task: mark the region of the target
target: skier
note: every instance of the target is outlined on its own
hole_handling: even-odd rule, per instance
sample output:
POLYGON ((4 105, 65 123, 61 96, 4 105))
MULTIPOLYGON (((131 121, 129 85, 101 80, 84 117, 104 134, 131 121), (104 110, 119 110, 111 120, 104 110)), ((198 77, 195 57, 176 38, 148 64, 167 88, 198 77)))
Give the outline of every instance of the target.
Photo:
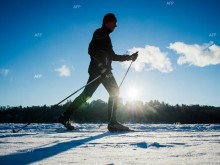
POLYGON ((115 27, 117 27, 116 22, 117 24, 117 19, 113 13, 109 13, 104 16, 101 28, 97 29, 94 33, 91 41, 89 45, 88 52, 91 59, 88 71, 89 73, 89 78, 87 83, 89 83, 100 75, 102 76, 96 80, 92 83, 85 87, 83 91, 70 105, 66 110, 59 118, 59 122, 63 124, 66 128, 70 130, 75 130, 74 126, 70 122, 70 117, 73 113, 76 110, 91 97, 101 83, 105 87, 109 94, 108 107, 108 130, 111 132, 124 131, 128 131, 129 129, 128 127, 123 125, 117 121, 116 116, 116 112, 119 94, 119 88, 114 77, 112 73, 112 69, 111 65, 112 61, 126 61, 131 60, 136 61, 138 54, 137 52, 131 55, 118 55, 114 52, 109 34, 114 31, 115 27))

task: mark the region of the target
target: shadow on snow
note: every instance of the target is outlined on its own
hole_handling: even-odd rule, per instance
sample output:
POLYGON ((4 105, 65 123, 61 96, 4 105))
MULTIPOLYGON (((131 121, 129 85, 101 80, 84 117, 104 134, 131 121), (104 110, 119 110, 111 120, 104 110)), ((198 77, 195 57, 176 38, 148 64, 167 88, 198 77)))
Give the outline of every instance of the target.
POLYGON ((112 134, 108 132, 107 132, 94 136, 88 137, 84 139, 77 140, 73 140, 59 143, 52 146, 44 147, 39 148, 28 151, 30 152, 20 153, 15 153, 7 155, 1 156, 0 157, 1 163, 5 165, 8 164, 15 164, 13 163, 20 164, 28 164, 40 161, 44 159, 49 158, 56 155, 66 151, 70 149, 75 148, 88 142, 95 140, 100 139, 104 137, 109 136, 112 134))

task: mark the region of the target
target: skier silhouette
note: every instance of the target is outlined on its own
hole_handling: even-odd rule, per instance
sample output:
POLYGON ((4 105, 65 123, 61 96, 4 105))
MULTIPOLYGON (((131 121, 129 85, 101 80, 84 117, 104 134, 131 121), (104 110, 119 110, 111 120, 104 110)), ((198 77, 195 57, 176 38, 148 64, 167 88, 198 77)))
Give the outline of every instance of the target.
POLYGON ((108 107, 108 130, 112 132, 117 131, 128 131, 129 129, 128 127, 123 125, 117 121, 116 116, 117 105, 119 96, 119 88, 114 77, 112 73, 112 69, 111 65, 112 61, 126 61, 131 60, 136 61, 138 54, 137 52, 131 55, 116 55, 113 49, 110 37, 110 33, 114 31, 115 27, 117 27, 117 19, 113 13, 108 13, 103 17, 102 27, 97 29, 94 33, 91 41, 89 45, 88 52, 90 56, 91 60, 88 71, 89 75, 88 83, 95 79, 95 81, 85 87, 83 91, 70 105, 66 110, 59 118, 59 122, 63 124, 66 128, 70 130, 75 130, 74 126, 70 122, 70 116, 84 103, 90 98, 91 98, 93 94, 100 84, 104 84, 103 85, 109 94, 108 107), (100 74, 101 76, 100 78, 96 79, 100 74))

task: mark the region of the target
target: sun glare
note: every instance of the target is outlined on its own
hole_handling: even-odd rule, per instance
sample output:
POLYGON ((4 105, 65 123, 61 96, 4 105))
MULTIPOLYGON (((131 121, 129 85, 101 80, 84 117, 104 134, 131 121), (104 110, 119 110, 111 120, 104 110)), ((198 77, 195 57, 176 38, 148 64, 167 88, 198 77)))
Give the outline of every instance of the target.
POLYGON ((138 97, 139 93, 138 89, 135 87, 131 86, 128 90, 128 94, 127 92, 128 96, 128 97, 130 100, 134 100, 138 97))

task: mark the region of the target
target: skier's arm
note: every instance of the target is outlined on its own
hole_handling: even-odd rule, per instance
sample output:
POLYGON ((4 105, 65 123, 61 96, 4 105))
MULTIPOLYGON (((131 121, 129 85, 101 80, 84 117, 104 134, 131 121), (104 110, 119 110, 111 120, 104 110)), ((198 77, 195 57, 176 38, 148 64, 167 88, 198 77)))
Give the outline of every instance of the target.
POLYGON ((127 61, 131 60, 135 61, 137 59, 138 53, 139 52, 134 53, 131 55, 118 55, 114 53, 114 50, 113 52, 113 60, 116 61, 127 61))

